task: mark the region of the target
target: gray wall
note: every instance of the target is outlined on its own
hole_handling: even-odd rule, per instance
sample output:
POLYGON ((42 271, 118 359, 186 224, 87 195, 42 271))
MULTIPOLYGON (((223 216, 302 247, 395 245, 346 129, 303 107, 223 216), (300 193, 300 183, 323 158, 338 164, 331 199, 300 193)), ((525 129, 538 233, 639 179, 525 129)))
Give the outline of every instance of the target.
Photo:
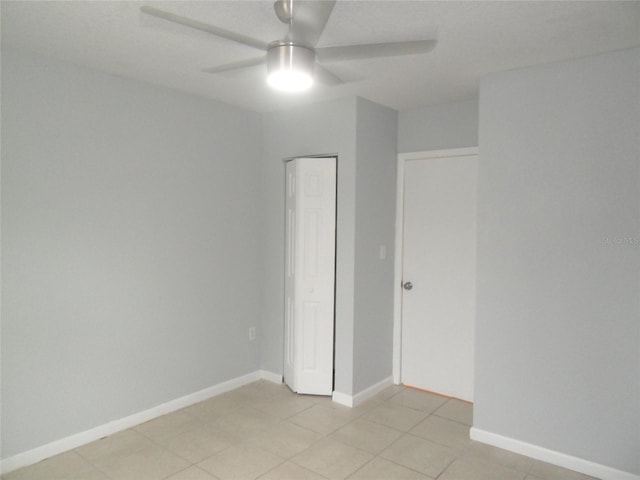
POLYGON ((393 258, 395 234, 396 175, 397 159, 396 149, 398 112, 360 98, 357 103, 356 159, 356 223, 354 323, 353 393, 357 393, 391 376, 392 372, 393 336, 393 299, 394 265, 393 258), (386 246, 386 259, 380 259, 380 245, 386 246))
POLYGON ((263 254, 266 278, 263 332, 263 368, 276 373, 282 372, 283 339, 284 177, 283 159, 305 155, 338 154, 336 311, 335 390, 346 395, 355 394, 391 375, 393 296, 393 263, 392 258, 395 223, 395 187, 397 115, 395 111, 362 99, 348 98, 282 112, 269 113, 263 116, 264 150, 262 175, 265 192, 264 214, 266 235, 263 254), (380 244, 387 244, 387 260, 379 261, 378 254, 380 244))
POLYGON ((474 427, 640 475, 640 238, 640 50, 636 49, 492 75, 481 82, 480 111, 479 212, 476 353, 474 427))
POLYGON ((391 292, 394 215, 396 112, 354 97, 284 112, 259 115, 204 99, 5 49, 2 53, 2 243, 2 453, 3 459, 262 368, 277 373, 282 371, 283 158, 322 153, 339 155, 336 332, 336 390, 349 396, 390 375, 392 297, 391 292), (248 327, 258 326, 258 341, 248 342, 248 327), (379 244, 387 244, 387 261, 377 260, 379 244), (354 329, 364 336, 355 343, 354 329), (356 166, 362 177, 356 186, 356 166))
POLYGON ((412 152, 478 146, 478 100, 466 101, 399 112, 397 146, 398 152, 412 152))
POLYGON ((261 368, 259 342, 248 343, 248 326, 258 324, 261 313, 263 279, 254 267, 262 261, 258 162, 261 154, 261 116, 210 101, 3 49, 2 59, 2 454, 5 458, 151 407, 261 368))
POLYGON ((284 271, 284 166, 283 159, 308 155, 338 154, 337 227, 336 313, 335 390, 347 394, 352 394, 353 362, 353 320, 355 228, 356 98, 348 98, 282 112, 269 113, 263 116, 263 150, 262 178, 264 193, 262 214, 265 222, 265 232, 262 263, 265 273, 265 282, 262 365, 265 370, 282 374, 283 365, 284 271))

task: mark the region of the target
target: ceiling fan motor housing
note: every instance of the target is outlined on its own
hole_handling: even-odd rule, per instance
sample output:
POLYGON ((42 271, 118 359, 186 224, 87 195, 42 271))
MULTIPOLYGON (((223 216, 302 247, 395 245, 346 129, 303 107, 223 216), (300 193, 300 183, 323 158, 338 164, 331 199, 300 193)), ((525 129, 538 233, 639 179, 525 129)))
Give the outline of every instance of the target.
POLYGON ((284 43, 279 42, 270 45, 267 51, 267 61, 269 73, 274 70, 298 70, 312 73, 315 62, 315 53, 313 49, 302 45, 291 43, 284 43))
POLYGON ((313 49, 299 44, 278 42, 270 45, 267 51, 267 61, 268 79, 269 83, 278 88, 273 82, 278 82, 278 78, 286 77, 292 81, 301 83, 300 89, 307 89, 311 84, 314 70, 315 60, 315 53, 313 49))

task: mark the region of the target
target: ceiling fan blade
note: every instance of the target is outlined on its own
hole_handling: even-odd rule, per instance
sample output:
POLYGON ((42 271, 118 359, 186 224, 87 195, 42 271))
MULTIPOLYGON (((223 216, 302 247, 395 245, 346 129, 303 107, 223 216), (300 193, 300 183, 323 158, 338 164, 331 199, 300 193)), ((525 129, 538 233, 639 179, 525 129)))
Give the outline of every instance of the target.
POLYGON ((317 44, 324 30, 335 4, 335 0, 324 0, 308 1, 294 0, 292 11, 293 16, 290 31, 287 40, 297 43, 313 47, 317 44))
POLYGON ((208 68, 203 70, 203 72, 216 74, 238 69, 247 68, 259 65, 264 63, 266 58, 265 56, 264 56, 254 58, 225 64, 214 67, 208 68))
POLYGON ((143 13, 205 32, 210 34, 246 45, 257 49, 266 51, 269 44, 256 39, 212 25, 175 14, 149 6, 142 6, 140 9, 143 13))
POLYGON ((437 40, 421 40, 419 41, 410 41, 386 43, 350 45, 316 48, 315 51, 319 59, 323 61, 336 61, 353 60, 408 55, 426 53, 432 50, 437 44, 437 40))
POLYGON ((316 63, 314 67, 314 78, 319 82, 328 86, 333 86, 343 84, 346 82, 329 70, 316 63))

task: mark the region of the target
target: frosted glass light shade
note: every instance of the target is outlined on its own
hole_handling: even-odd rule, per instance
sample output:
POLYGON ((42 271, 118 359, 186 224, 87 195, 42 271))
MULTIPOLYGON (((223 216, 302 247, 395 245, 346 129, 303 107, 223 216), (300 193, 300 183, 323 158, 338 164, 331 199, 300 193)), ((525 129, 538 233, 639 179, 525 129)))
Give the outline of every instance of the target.
POLYGON ((267 52, 267 67, 268 71, 267 82, 271 87, 282 91, 295 92, 303 91, 309 89, 313 83, 313 68, 315 61, 315 53, 310 49, 303 46, 292 44, 278 44, 269 48, 267 52))
POLYGON ((312 78, 308 73, 292 70, 280 70, 272 72, 268 75, 267 80, 268 83, 272 88, 283 91, 297 92, 306 90, 310 88, 313 82, 312 78))

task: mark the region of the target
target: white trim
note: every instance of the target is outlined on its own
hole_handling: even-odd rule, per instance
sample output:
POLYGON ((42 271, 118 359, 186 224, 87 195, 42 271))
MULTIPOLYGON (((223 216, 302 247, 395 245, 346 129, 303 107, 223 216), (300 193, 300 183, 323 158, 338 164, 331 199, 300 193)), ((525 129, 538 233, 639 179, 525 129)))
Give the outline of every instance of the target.
POLYGON ((402 269, 403 252, 404 198, 404 166, 406 161, 478 155, 479 149, 474 147, 402 153, 398 154, 397 163, 397 181, 395 249, 394 264, 394 303, 393 326, 393 352, 392 369, 393 381, 396 385, 401 383, 401 360, 402 310, 402 291, 401 287, 403 274, 402 269))
POLYGON ((259 372, 260 378, 277 384, 282 384, 283 382, 283 376, 280 374, 275 373, 264 370, 260 370, 259 372))
POLYGON ((0 464, 0 473, 5 474, 17 469, 33 464, 50 457, 73 449, 107 436, 132 427, 158 417, 181 409, 261 379, 273 381, 278 375, 263 371, 256 371, 221 383, 123 418, 86 430, 15 455, 2 460, 0 464))
POLYGON ((471 156, 479 154, 479 147, 465 147, 463 148, 459 148, 423 151, 400 153, 398 155, 398 160, 415 160, 434 159, 450 157, 471 156))
POLYGON ((552 464, 604 480, 640 480, 640 475, 622 471, 586 460, 525 442, 507 437, 473 427, 470 430, 470 438, 474 440, 552 464))
POLYGON ((332 395, 332 401, 347 407, 353 407, 354 405, 353 400, 353 396, 346 394, 340 392, 334 391, 332 395))
POLYGON ((401 379, 401 364, 402 332, 401 328, 402 324, 402 292, 401 288, 403 272, 402 273, 403 257, 403 227, 404 221, 403 217, 404 205, 404 158, 399 153, 397 163, 397 183, 395 241, 394 263, 393 316, 393 341, 392 370, 393 382, 400 385, 401 379))
POLYGON ((390 386, 394 383, 392 377, 387 377, 381 381, 371 386, 360 392, 353 397, 353 405, 355 406, 359 405, 372 398, 376 395, 390 386))
POLYGON ((369 387, 355 395, 348 395, 340 392, 334 391, 332 397, 333 401, 339 404, 350 407, 354 407, 359 405, 370 399, 388 387, 394 384, 393 377, 390 376, 375 384, 369 387))

